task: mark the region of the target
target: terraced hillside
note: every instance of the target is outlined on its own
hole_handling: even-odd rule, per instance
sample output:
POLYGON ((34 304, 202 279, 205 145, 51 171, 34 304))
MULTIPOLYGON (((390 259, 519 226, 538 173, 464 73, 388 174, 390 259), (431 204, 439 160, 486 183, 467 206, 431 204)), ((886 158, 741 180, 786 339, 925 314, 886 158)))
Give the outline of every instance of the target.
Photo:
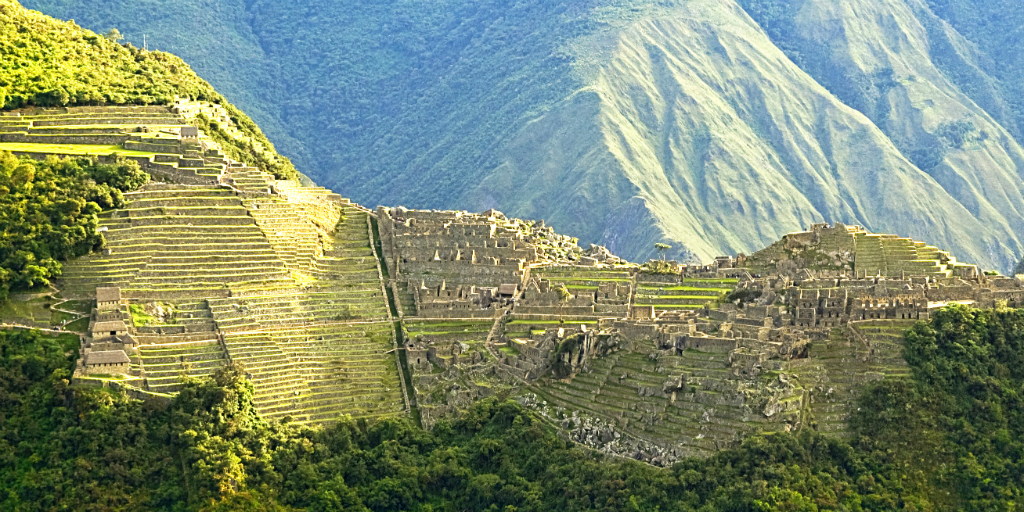
POLYGON ((639 307, 652 306, 658 310, 687 310, 700 308, 709 303, 732 291, 737 283, 735 278, 699 278, 685 279, 678 283, 668 283, 650 280, 643 280, 643 273, 638 278, 638 285, 634 304, 639 307))
MULTIPOLYGON (((697 455, 706 456, 737 441, 745 433, 754 430, 769 431, 787 428, 785 423, 767 418, 749 407, 742 387, 732 376, 729 354, 687 350, 678 355, 670 355, 642 343, 592 362, 589 369, 566 381, 547 382, 528 388, 543 404, 549 416, 558 419, 582 414, 614 426, 616 431, 634 439, 622 439, 617 442, 634 450, 649 452, 652 457, 662 457, 666 454, 674 458, 697 455), (689 388, 681 392, 663 393, 665 382, 683 376, 689 388)), ((603 444, 611 443, 613 439, 605 439, 603 444)))
POLYGON ((108 251, 70 264, 60 286, 67 294, 87 295, 98 286, 119 286, 127 299, 139 303, 161 302, 178 313, 171 323, 137 328, 142 364, 139 369, 148 377, 152 391, 169 391, 182 370, 191 375, 203 375, 227 361, 244 364, 255 385, 257 409, 268 418, 290 416, 297 421, 327 421, 340 415, 377 416, 402 411, 404 404, 388 310, 369 237, 367 211, 338 202, 335 229, 319 232, 297 204, 280 197, 240 197, 238 191, 225 187, 156 184, 130 196, 126 208, 114 212, 105 221, 108 251))
POLYGON ((792 259, 797 265, 819 270, 852 271, 859 276, 875 276, 896 277, 914 275, 937 279, 975 276, 979 271, 976 265, 959 262, 950 252, 921 241, 892 234, 871 233, 859 226, 814 224, 809 231, 789 233, 780 240, 746 258, 745 264, 758 271, 773 271, 779 262, 792 259))
POLYGON ((907 376, 910 372, 902 354, 902 339, 904 334, 915 322, 896 320, 875 320, 850 323, 849 329, 833 329, 828 338, 812 344, 807 358, 790 361, 787 369, 808 393, 810 401, 807 410, 810 420, 817 430, 841 437, 849 436, 849 417, 863 388, 867 383, 887 377, 907 376))
MULTIPOLYGON (((116 289, 129 314, 130 372, 145 392, 175 393, 183 376, 203 376, 228 363, 243 364, 255 386, 257 409, 265 416, 303 422, 329 422, 343 414, 368 418, 400 413, 408 409, 395 348, 395 338, 376 253, 372 247, 369 212, 323 188, 303 186, 229 159, 205 132, 194 128, 198 116, 219 120, 222 132, 239 134, 223 110, 215 105, 183 101, 171 106, 131 107, 85 107, 15 111, 0 116, 0 149, 31 157, 88 155, 99 159, 134 158, 154 179, 140 190, 124 194, 125 207, 101 213, 98 225, 106 243, 102 251, 67 263, 57 286, 65 298, 89 301, 102 289, 116 289)), ((98 346, 109 347, 110 341, 97 338, 98 346)))

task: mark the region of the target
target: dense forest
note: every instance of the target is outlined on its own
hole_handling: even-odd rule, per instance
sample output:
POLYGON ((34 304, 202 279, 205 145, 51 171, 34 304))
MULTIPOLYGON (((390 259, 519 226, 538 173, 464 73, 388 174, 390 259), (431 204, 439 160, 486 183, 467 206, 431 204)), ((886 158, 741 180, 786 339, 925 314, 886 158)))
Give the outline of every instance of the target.
POLYGON ((1024 383, 1024 310, 982 311, 953 306, 907 332, 906 353, 914 377, 881 382, 865 394, 853 424, 859 436, 850 443, 830 439, 808 428, 792 433, 754 436, 708 459, 690 459, 667 469, 602 456, 570 444, 517 402, 490 399, 426 432, 399 418, 370 422, 345 418, 326 428, 264 422, 252 408, 252 388, 239 367, 227 367, 208 381, 189 380, 180 394, 168 402, 132 400, 114 390, 68 386, 77 340, 24 331, 0 333, 0 508, 6 510, 316 510, 320 511, 477 510, 695 510, 718 511, 1017 510, 1021 502, 1024 410, 1019 391, 1024 383))
POLYGON ((6 301, 10 290, 26 290, 47 284, 61 273, 61 262, 87 254, 101 247, 104 241, 98 230, 97 214, 105 208, 118 208, 124 205, 123 192, 135 189, 149 181, 149 176, 133 161, 119 161, 112 163, 101 163, 89 158, 48 159, 44 161, 14 157, 11 153, 0 151, 0 272, 0 303, 6 301))

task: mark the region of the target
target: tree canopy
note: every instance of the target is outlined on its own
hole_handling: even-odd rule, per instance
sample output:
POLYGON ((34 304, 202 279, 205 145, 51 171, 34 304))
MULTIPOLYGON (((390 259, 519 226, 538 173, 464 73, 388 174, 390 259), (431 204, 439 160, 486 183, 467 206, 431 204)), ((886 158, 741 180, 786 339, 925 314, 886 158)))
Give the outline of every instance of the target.
POLYGON ((825 510, 1017 510, 1020 504, 1022 432, 1020 393, 1024 378, 1020 361, 1024 340, 1024 311, 979 311, 955 306, 916 326, 907 336, 907 356, 914 377, 884 381, 865 394, 852 424, 858 437, 849 443, 806 429, 796 432, 751 436, 736 448, 723 450, 708 459, 687 459, 668 470, 608 457, 575 446, 517 402, 486 399, 426 432, 400 417, 375 421, 345 418, 325 428, 264 422, 252 406, 253 389, 240 367, 226 367, 209 380, 188 380, 180 394, 168 402, 130 400, 118 391, 68 386, 75 355, 75 339, 45 337, 35 332, 0 332, 0 507, 5 510, 97 509, 154 510, 297 510, 353 511, 518 510, 802 511, 825 510))
POLYGON ((122 193, 137 188, 148 181, 149 177, 135 162, 124 160, 113 163, 101 163, 88 158, 49 159, 42 161, 25 158, 18 159, 8 152, 0 152, 0 302, 4 301, 11 290, 23 290, 46 284, 61 273, 61 262, 84 255, 101 247, 104 241, 98 230, 97 214, 103 209, 123 207, 124 199, 122 193))

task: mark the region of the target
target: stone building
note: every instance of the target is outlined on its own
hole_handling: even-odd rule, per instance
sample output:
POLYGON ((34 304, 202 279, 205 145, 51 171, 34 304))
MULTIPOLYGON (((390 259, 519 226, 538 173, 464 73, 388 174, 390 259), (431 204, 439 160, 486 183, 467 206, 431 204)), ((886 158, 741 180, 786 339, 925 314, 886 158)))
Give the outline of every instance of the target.
POLYGON ((130 359, 124 350, 111 350, 109 351, 90 351, 83 355, 83 361, 84 373, 87 375, 100 374, 127 374, 130 370, 130 359))
POLYGON ((107 311, 120 308, 121 299, 121 292, 119 287, 98 287, 96 290, 96 298, 97 308, 102 311, 107 311))

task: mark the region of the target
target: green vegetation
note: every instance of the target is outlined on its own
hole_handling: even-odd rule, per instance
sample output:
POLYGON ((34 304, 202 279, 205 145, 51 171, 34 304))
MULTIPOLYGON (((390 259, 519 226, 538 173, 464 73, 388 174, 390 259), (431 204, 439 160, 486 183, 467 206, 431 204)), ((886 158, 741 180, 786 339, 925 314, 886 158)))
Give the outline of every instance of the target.
POLYGON ((133 324, 137 327, 145 326, 156 322, 156 318, 145 311, 142 305, 138 304, 129 304, 129 310, 132 318, 133 324))
MULTIPOLYGON (((883 462, 904 468, 908 478, 923 486, 930 484, 953 491, 948 506, 964 510, 1017 510, 1024 499, 1024 403, 1020 394, 1024 381, 1024 310, 974 310, 961 306, 952 306, 939 312, 929 324, 920 323, 907 333, 904 353, 914 378, 884 381, 866 393, 861 405, 863 414, 854 416, 853 427, 859 431, 861 447, 883 462)), ((936 492, 938 498, 946 493, 936 492)))
POLYGON ((77 317, 51 309, 52 304, 58 302, 47 296, 28 299, 19 297, 15 300, 9 300, 0 306, 0 322, 42 328, 49 328, 62 322, 77 317))
POLYGON ((281 177, 297 178, 297 172, 288 160, 276 154, 271 143, 247 116, 230 104, 205 81, 198 77, 183 60, 171 54, 140 49, 130 44, 120 45, 115 37, 105 37, 79 27, 74 22, 62 22, 23 8, 14 0, 0 0, 0 109, 14 109, 31 106, 50 107, 93 105, 158 105, 174 103, 176 96, 222 104, 242 134, 242 138, 232 137, 205 122, 202 126, 213 139, 221 144, 228 155, 281 177))
POLYGON ((117 145, 90 145, 68 144, 45 144, 0 142, 0 151, 17 152, 24 152, 73 156, 104 156, 113 155, 150 157, 155 153, 131 150, 127 150, 117 145))
POLYGON ((18 159, 7 152, 0 152, 0 226, 4 235, 0 239, 0 301, 6 300, 10 290, 23 290, 47 284, 61 273, 63 261, 87 254, 103 246, 103 239, 98 230, 97 214, 103 209, 124 206, 123 192, 135 189, 150 179, 133 161, 121 161, 111 164, 102 164, 86 158, 38 161, 26 158, 18 159))
POLYGON ((1024 311, 979 311, 953 306, 937 314, 931 324, 917 324, 907 336, 907 356, 914 377, 882 381, 865 394, 852 426, 858 435, 851 444, 821 436, 809 428, 798 433, 758 435, 706 459, 688 459, 667 470, 604 457, 571 445, 517 404, 490 399, 477 404, 460 417, 442 421, 429 433, 400 418, 373 422, 345 420, 323 429, 264 422, 253 409, 251 385, 239 368, 220 369, 211 381, 185 381, 181 393, 167 403, 135 401, 105 389, 68 387, 74 356, 74 337, 52 338, 26 331, 0 332, 0 444, 0 508, 7 510, 83 509, 210 510, 284 510, 289 507, 316 510, 591 510, 1014 510, 1021 498, 1024 409, 1018 395, 1024 379, 1024 311))
POLYGON ((952 251, 959 259, 1007 272, 1020 257, 1024 189, 1019 180, 1021 69, 1018 14, 1007 2, 952 0, 917 2, 889 13, 880 0, 827 1, 743 0, 738 4, 642 0, 564 0, 407 2, 385 3, 361 0, 308 7, 285 2, 245 2, 218 10, 199 0, 147 0, 145 10, 126 0, 26 0, 27 5, 104 33, 115 27, 137 47, 146 33, 151 46, 176 52, 257 120, 314 178, 362 203, 454 208, 485 204, 521 218, 538 218, 584 241, 607 244, 616 254, 639 262, 659 255, 655 242, 671 245, 664 258, 685 261, 754 250, 818 219, 863 224, 879 232, 900 232, 952 251), (812 20, 825 20, 857 29, 820 31, 812 20), (736 119, 728 130, 708 120, 736 119), (1006 194, 982 184, 1009 186, 1006 194), (937 15, 962 31, 948 30, 937 15), (736 87, 736 82, 774 86, 736 87))

